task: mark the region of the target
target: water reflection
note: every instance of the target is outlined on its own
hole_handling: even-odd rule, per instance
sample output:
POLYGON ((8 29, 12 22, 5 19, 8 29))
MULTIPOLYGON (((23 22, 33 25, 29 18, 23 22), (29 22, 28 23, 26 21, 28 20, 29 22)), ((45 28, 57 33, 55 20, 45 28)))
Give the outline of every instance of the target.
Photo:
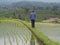
POLYGON ((38 45, 36 40, 34 39, 35 40, 31 41, 32 33, 28 30, 29 29, 24 26, 25 25, 20 24, 22 25, 19 25, 15 23, 0 23, 0 45, 38 45))

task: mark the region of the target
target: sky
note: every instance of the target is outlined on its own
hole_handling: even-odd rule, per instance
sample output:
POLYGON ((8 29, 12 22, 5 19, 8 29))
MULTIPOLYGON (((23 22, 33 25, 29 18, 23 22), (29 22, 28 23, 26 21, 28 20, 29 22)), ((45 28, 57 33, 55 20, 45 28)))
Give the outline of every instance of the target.
POLYGON ((46 2, 59 2, 60 4, 60 0, 0 0, 0 2, 14 2, 25 1, 35 1, 46 2))

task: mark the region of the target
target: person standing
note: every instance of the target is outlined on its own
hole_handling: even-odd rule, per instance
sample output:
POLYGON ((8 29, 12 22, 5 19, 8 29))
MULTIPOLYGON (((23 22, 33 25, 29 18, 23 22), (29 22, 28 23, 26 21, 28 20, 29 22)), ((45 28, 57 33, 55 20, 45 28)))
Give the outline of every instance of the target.
POLYGON ((36 15, 34 11, 33 10, 30 14, 31 25, 33 29, 35 27, 35 23, 36 15))

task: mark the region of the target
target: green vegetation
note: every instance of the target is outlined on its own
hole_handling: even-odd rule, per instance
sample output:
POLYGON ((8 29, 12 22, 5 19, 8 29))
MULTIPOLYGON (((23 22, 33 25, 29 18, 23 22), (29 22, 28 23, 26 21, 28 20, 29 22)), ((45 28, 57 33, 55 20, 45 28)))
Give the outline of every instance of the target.
MULTIPOLYGON (((5 39, 4 39, 4 43, 6 45, 5 40, 6 40, 6 36, 8 36, 10 41, 10 44, 12 44, 10 38, 13 35, 13 37, 11 38, 16 39, 16 42, 17 44, 20 44, 18 43, 20 41, 18 40, 17 36, 20 37, 23 40, 23 42, 26 42, 32 38, 30 37, 31 33, 35 36, 39 44, 41 44, 41 45, 60 45, 58 42, 55 42, 53 41, 43 34, 42 32, 39 31, 37 28, 33 28, 31 26, 28 26, 28 25, 31 25, 27 22, 16 19, 5 19, 5 20, 0 20, 0 25, 3 26, 5 28, 4 30, 2 30, 2 31, 0 30, 1 31, 0 36, 2 34, 2 32, 4 32, 4 37, 5 37, 5 39), (27 36, 27 33, 28 33, 28 36, 27 36), (25 27, 24 29, 23 27, 25 27), (6 30, 6 28, 8 29, 6 30), (8 26, 8 27, 5 27, 8 26), (16 29, 15 26, 16 26, 16 29), (8 35, 5 35, 8 34, 8 35), (13 25, 13 27, 12 26, 13 25), (26 25, 24 26, 24 25, 26 25), (17 28, 17 27, 19 27, 17 28), (29 28, 27 29, 27 28, 29 28), (13 30, 13 29, 15 29, 13 30), (6 32, 6 31, 8 31, 6 32), (16 31, 14 32, 14 31, 16 31), (30 31, 32 31, 30 32, 30 31), (7 32, 9 32, 7 33, 7 32), (16 37, 14 38, 14 37, 16 37), (5 31, 5 32, 4 31, 5 31)), ((0 28, 1 29, 1 27, 0 28)), ((53 24, 52 24, 53 25, 53 24)), ((25 43, 24 44, 25 44, 25 43)))
MULTIPOLYGON (((60 45, 59 43, 54 41, 52 39, 48 39, 50 38, 48 37, 49 35, 50 34, 45 35, 47 30, 49 34, 50 31, 52 34, 54 31, 54 35, 56 31, 58 33, 59 30, 60 32, 60 24, 54 23, 56 24, 52 23, 47 23, 46 19, 47 20, 51 18, 58 18, 59 20, 55 22, 57 22, 60 23, 60 20, 59 22, 60 18, 60 3, 55 4, 57 3, 50 3, 36 2, 19 2, 17 3, 13 3, 13 4, 8 6, 7 4, 7 6, 3 5, 0 5, 0 37, 1 39, 3 35, 4 39, 4 45, 6 45, 7 44, 6 37, 10 45, 15 45, 16 44, 17 45, 21 44, 20 45, 24 44, 23 45, 25 45, 25 44, 30 45, 26 43, 30 42, 32 40, 38 39, 37 40, 39 44, 40 45, 60 45), (36 18, 37 16, 36 20, 37 24, 36 22, 36 28, 32 28, 30 24, 29 21, 30 23, 30 13, 33 9, 36 13, 36 18), (43 22, 41 21, 46 21, 46 23, 42 23, 43 22), (19 43, 20 41, 21 39, 21 43, 19 43), (25 22, 26 21, 27 21, 29 22, 25 22), (41 23, 37 23, 40 22, 41 22, 41 23), (15 44, 13 44, 14 42, 15 44), (33 35, 35 36, 32 36, 33 35)), ((57 36, 58 35, 59 37, 59 34, 55 35, 57 36)))
MULTIPOLYGON (((4 20, 0 20, 0 38, 3 38, 4 39, 4 45, 7 45, 10 44, 10 45, 14 45, 14 44, 21 44, 22 45, 22 44, 28 44, 26 42, 29 42, 30 38, 31 38, 31 32, 29 31, 28 28, 26 28, 23 24, 19 22, 18 20, 15 19, 4 19, 4 20), (25 27, 23 28, 23 27, 25 27), (4 36, 2 37, 2 36, 4 36), (10 42, 8 43, 8 42, 10 42), (4 33, 4 34, 3 34, 4 33), (3 37, 4 37, 4 38, 3 37), (20 40, 20 41, 19 40, 20 40), (22 42, 22 43, 21 43, 22 42)), ((3 43, 3 42, 2 43, 3 43)))
POLYGON ((21 19, 21 20, 26 20, 26 21, 29 21, 30 20, 30 15, 29 15, 31 11, 34 10, 36 12, 36 17, 37 17, 36 21, 41 21, 46 19, 49 19, 49 18, 60 18, 60 4, 55 4, 55 3, 49 4, 49 3, 43 3, 41 4, 42 6, 40 6, 40 2, 36 2, 34 4, 32 3, 32 5, 30 5, 28 3, 30 3, 31 4, 31 2, 24 2, 22 5, 20 3, 17 3, 17 5, 13 5, 13 7, 12 6, 11 7, 6 7, 6 8, 2 7, 2 10, 0 11, 0 17, 2 17, 2 18, 13 18, 13 19, 21 19), (49 6, 45 6, 45 5, 49 5, 49 6), (26 5, 23 5, 23 4, 26 4, 26 5), (35 5, 34 7, 33 5, 35 5), (19 5, 17 6, 17 5, 19 5), (31 7, 29 8, 29 7, 31 7), (6 9, 6 8, 8 8, 6 9), (36 4, 36 5, 35 4, 36 4), (43 5, 42 4, 43 4, 43 5), (21 6, 20 6, 21 5, 21 6), (15 7, 14 6, 15 6, 15 7))
POLYGON ((39 44, 45 45, 60 45, 58 42, 55 42, 51 40, 41 32, 35 28, 30 28, 32 27, 27 25, 29 24, 26 22, 21 22, 25 24, 23 25, 26 25, 28 29, 29 28, 31 32, 35 35, 38 41, 38 42, 42 42, 39 44), (42 43, 43 43, 44 44, 42 44, 42 43))

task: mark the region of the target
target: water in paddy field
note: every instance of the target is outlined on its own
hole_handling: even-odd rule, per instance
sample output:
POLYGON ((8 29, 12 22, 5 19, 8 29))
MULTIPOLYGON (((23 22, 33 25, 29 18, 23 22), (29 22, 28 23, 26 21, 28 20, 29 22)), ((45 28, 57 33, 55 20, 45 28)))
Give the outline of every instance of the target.
MULTIPOLYGON (((24 25, 20 24, 20 25, 15 23, 11 23, 7 22, 9 23, 0 23, 0 45, 31 45, 30 40, 31 40, 31 36, 32 34, 31 33, 24 25)), ((35 45, 38 45, 37 41, 35 39, 35 45)))
POLYGON ((38 23, 37 25, 36 23, 36 28, 42 32, 44 33, 42 34, 46 34, 44 35, 48 36, 48 38, 50 38, 52 40, 60 43, 60 24, 52 24, 42 23, 38 23))

